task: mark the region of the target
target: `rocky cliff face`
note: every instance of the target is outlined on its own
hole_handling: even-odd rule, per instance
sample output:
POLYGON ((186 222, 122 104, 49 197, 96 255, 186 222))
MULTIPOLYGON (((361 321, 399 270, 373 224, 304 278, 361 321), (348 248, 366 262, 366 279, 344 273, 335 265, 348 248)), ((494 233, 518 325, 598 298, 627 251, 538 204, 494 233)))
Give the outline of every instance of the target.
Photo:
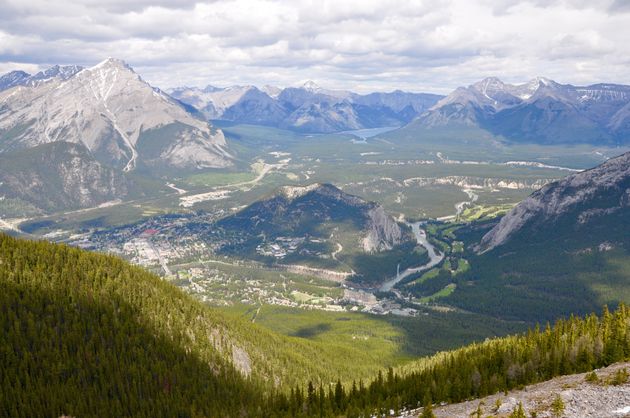
MULTIPOLYGON (((574 231, 587 231, 593 224, 605 222, 612 216, 620 217, 627 224, 626 214, 630 214, 630 153, 626 153, 604 163, 596 168, 569 176, 562 180, 550 183, 527 198, 501 219, 498 225, 485 235, 480 243, 479 250, 485 252, 504 244, 520 234, 546 230, 568 228, 574 231)), ((615 226, 611 224, 613 228, 625 227, 625 224, 615 226)))
POLYGON ((401 229, 397 223, 389 216, 381 206, 375 206, 367 212, 368 221, 367 224, 367 234, 362 243, 365 252, 377 252, 390 249, 394 246, 403 242, 403 234, 401 229))

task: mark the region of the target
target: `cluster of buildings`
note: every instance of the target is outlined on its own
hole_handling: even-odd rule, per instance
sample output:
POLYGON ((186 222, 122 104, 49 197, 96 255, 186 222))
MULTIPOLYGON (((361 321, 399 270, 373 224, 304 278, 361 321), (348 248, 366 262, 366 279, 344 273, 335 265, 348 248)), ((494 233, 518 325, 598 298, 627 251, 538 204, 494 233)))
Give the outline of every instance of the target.
POLYGON ((295 252, 300 245, 304 243, 305 238, 285 237, 278 237, 272 242, 263 242, 256 247, 256 252, 263 256, 270 256, 278 259, 282 259, 287 255, 295 252))

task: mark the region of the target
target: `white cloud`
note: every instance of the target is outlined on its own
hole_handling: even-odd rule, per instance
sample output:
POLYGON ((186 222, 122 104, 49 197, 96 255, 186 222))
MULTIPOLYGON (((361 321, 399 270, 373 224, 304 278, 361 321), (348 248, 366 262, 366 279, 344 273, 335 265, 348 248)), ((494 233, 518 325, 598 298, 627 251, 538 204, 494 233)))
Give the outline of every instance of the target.
POLYGON ((47 0, 0 0, 0 71, 20 67, 35 69, 57 63, 91 65, 110 55, 125 59, 150 82, 162 87, 214 84, 265 84, 290 85, 305 79, 313 79, 326 87, 368 90, 447 91, 491 74, 516 83, 541 74, 562 82, 581 83, 608 81, 630 84, 630 75, 627 71, 630 33, 626 3, 620 0, 410 0, 402 2, 398 0, 220 0, 213 1, 170 0, 58 0, 53 7, 47 0))

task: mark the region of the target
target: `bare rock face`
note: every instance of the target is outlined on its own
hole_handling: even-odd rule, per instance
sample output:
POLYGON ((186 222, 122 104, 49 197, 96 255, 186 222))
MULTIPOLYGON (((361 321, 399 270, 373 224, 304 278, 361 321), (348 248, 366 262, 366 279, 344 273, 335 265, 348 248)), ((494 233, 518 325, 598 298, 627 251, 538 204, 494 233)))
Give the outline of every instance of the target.
POLYGON ((127 171, 133 171, 140 163, 150 167, 160 164, 168 167, 181 168, 225 167, 232 164, 232 158, 227 150, 225 139, 220 131, 212 131, 208 123, 188 112, 180 103, 146 83, 124 62, 110 58, 93 67, 85 69, 61 67, 51 69, 50 74, 37 75, 39 81, 11 88, 0 93, 0 153, 33 147, 41 144, 63 141, 81 144, 88 148, 100 162, 127 171))
POLYGON ((542 229, 546 226, 552 228, 557 224, 572 225, 578 228, 600 220, 609 215, 620 213, 630 207, 630 153, 626 153, 604 163, 598 167, 569 176, 562 180, 548 184, 528 197, 502 218, 500 222, 482 238, 479 249, 483 253, 504 244, 517 234, 532 228, 542 229))
MULTIPOLYGON (((537 416, 543 418, 551 418, 557 416, 554 412, 552 404, 557 395, 562 399, 564 406, 562 417, 579 418, 627 417, 630 412, 630 383, 615 385, 606 384, 618 371, 629 368, 630 364, 626 362, 615 364, 595 371, 600 381, 596 383, 586 382, 586 373, 562 376, 540 383, 528 386, 522 390, 516 390, 509 392, 507 396, 502 393, 491 395, 484 398, 448 405, 436 406, 433 411, 437 418, 468 418, 475 415, 477 409, 481 408, 484 417, 508 417, 521 403, 527 416, 537 416)), ((400 416, 405 418, 416 417, 421 414, 421 410, 414 410, 400 416)))
POLYGON ((376 206, 368 211, 368 231, 366 236, 363 240, 363 249, 367 252, 376 252, 390 249, 396 245, 400 244, 403 240, 403 234, 400 227, 385 211, 382 206, 376 206))

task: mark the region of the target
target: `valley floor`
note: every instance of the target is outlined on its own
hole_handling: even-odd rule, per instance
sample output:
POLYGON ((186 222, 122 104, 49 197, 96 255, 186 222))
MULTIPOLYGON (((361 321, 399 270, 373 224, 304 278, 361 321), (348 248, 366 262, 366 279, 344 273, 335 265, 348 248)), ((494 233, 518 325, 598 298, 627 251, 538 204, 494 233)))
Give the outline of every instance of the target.
MULTIPOLYGON (((554 417, 551 405, 557 395, 562 398, 565 408, 562 417, 573 418, 591 418, 630 417, 630 380, 622 385, 613 385, 604 383, 613 378, 614 374, 625 368, 630 369, 630 362, 622 362, 595 371, 599 379, 597 383, 586 382, 586 373, 564 376, 541 383, 529 386, 521 390, 497 394, 480 399, 456 404, 434 407, 434 413, 437 418, 453 418, 457 417, 466 418, 474 416, 480 403, 483 417, 508 417, 521 401, 527 417, 535 411, 537 418, 554 417), (497 409, 497 401, 501 403, 497 409)), ((415 410, 400 417, 417 417, 422 410, 415 410)))

